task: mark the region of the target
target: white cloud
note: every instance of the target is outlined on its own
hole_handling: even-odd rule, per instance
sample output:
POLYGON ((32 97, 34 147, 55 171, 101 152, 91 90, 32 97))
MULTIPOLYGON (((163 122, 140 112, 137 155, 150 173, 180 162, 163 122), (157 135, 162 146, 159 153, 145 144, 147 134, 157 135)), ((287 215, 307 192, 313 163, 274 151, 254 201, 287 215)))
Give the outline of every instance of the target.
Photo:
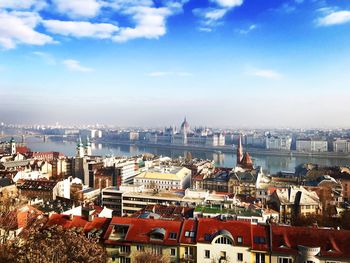
POLYGON ((255 69, 248 73, 251 75, 262 78, 269 79, 278 80, 282 78, 282 74, 279 73, 279 72, 269 69, 255 69))
POLYGON ((231 8, 242 5, 243 4, 243 0, 211 0, 211 2, 213 2, 222 7, 229 8, 231 8))
POLYGON ((34 8, 35 10, 39 10, 47 6, 47 4, 45 0, 0 0, 0 8, 11 9, 27 9, 34 8))
POLYGON ((254 24, 250 25, 248 28, 244 29, 240 29, 235 31, 239 33, 239 34, 243 34, 244 35, 249 34, 249 33, 257 28, 257 25, 254 24))
POLYGON ((99 12, 102 5, 103 4, 96 0, 53 0, 58 12, 60 12, 60 13, 74 18, 79 17, 91 18, 96 16, 99 12))
POLYGON ((82 66, 79 61, 71 59, 66 59, 68 60, 64 60, 63 63, 67 68, 68 69, 72 71, 86 72, 90 72, 94 70, 91 68, 82 66))
POLYGON ((200 30, 209 32, 212 31, 212 27, 219 25, 221 23, 220 21, 225 15, 228 11, 227 9, 219 8, 198 8, 193 10, 193 14, 198 17, 200 18, 200 23, 201 25, 200 30), (201 30, 204 29, 206 30, 201 30))
POLYGON ((154 38, 156 39, 162 36, 166 33, 166 18, 173 13, 169 8, 163 7, 159 8, 143 6, 133 7, 128 9, 127 13, 131 15, 133 20, 136 22, 136 26, 133 28, 128 27, 126 28, 121 28, 120 33, 113 39, 118 42, 123 42, 131 39, 140 38, 145 38, 150 39, 154 38))
POLYGON ((214 5, 213 7, 201 8, 197 8, 192 11, 194 15, 200 18, 200 25, 199 30, 208 32, 212 31, 212 28, 219 25, 223 23, 222 21, 224 17, 228 12, 234 8, 242 5, 243 4, 243 0, 211 0, 211 1, 214 5))
POLYGON ((81 37, 88 37, 104 39, 105 38, 111 38, 113 34, 119 30, 118 26, 112 24, 104 23, 93 23, 81 21, 67 21, 51 20, 43 21, 44 26, 49 32, 66 36, 81 37))
POLYGON ((194 75, 188 72, 179 72, 163 71, 157 71, 156 72, 152 72, 145 74, 150 77, 156 77, 171 76, 175 76, 184 77, 190 76, 194 75))
POLYGON ((54 42, 50 36, 40 33, 34 30, 36 26, 40 23, 41 17, 37 13, 33 12, 10 12, 0 11, 0 45, 6 49, 15 48, 17 44, 43 45, 54 42))
POLYGON ((325 16, 320 18, 316 21, 319 26, 329 26, 342 24, 350 22, 350 11, 344 10, 342 11, 334 11, 329 13, 325 16))
POLYGON ((124 42, 129 40, 138 38, 157 39, 166 34, 167 29, 166 26, 166 22, 168 17, 179 13, 183 11, 183 6, 188 0, 168 0, 160 1, 156 7, 154 1, 150 0, 113 0, 112 3, 106 5, 115 10, 120 15, 128 17, 134 22, 135 26, 121 27, 119 32, 113 39, 117 42, 124 42))

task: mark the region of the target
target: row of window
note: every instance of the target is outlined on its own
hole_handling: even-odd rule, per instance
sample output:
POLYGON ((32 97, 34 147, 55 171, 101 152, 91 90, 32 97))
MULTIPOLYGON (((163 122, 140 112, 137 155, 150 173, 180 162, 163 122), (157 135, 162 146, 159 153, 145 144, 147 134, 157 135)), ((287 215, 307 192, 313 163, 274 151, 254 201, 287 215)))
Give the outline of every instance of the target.
MULTIPOLYGON (((222 237, 215 241, 217 242, 214 243, 224 244, 228 244, 232 245, 234 241, 234 240, 229 239, 225 237, 222 237), (226 241, 224 240, 227 239, 226 241), (222 243, 225 242, 227 243, 222 243)), ((243 238, 242 236, 238 236, 237 239, 237 243, 238 245, 243 244, 243 238)), ((210 241, 212 237, 210 234, 205 234, 204 236, 204 240, 206 241, 210 241)))
POLYGON ((232 245, 232 240, 228 239, 230 238, 224 237, 220 237, 214 242, 217 244, 225 244, 232 245))
POLYGON ((157 181, 159 180, 147 180, 139 179, 138 181, 142 183, 155 184, 159 184, 174 185, 180 185, 180 182, 172 181, 163 181, 165 180, 159 181, 161 180, 157 181))
MULTIPOLYGON (((204 252, 204 256, 206 259, 210 259, 211 255, 210 250, 205 250, 204 252)), ((237 262, 243 262, 243 253, 237 253, 237 262)), ((226 253, 225 251, 221 251, 220 254, 222 258, 226 258, 226 253)))
MULTIPOLYGON (((152 246, 151 249, 152 253, 153 253, 157 255, 161 255, 163 254, 163 250, 162 247, 156 246, 152 246)), ((138 252, 143 252, 145 251, 145 247, 142 245, 137 245, 136 247, 138 252)), ((176 256, 177 252, 176 254, 176 248, 171 248, 170 251, 170 255, 172 256, 176 256)))

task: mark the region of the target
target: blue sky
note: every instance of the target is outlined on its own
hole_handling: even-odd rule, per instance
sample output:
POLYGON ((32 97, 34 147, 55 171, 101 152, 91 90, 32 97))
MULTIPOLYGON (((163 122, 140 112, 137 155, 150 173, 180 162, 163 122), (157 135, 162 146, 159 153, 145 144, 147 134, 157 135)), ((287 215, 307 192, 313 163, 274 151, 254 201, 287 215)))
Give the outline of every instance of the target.
POLYGON ((178 124, 185 114, 192 125, 205 125, 233 127, 350 127, 349 117, 350 75, 350 1, 294 0, 287 1, 271 0, 190 0, 186 1, 144 0, 0 0, 0 120, 9 123, 52 123, 59 122, 64 124, 105 123, 124 126, 163 125, 178 124))

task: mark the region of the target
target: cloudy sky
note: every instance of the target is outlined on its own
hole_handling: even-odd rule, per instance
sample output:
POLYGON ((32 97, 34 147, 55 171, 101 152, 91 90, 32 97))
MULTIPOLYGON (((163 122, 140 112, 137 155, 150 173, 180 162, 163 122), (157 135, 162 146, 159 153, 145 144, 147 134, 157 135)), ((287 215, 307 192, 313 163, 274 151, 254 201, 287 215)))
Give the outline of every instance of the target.
POLYGON ((166 0, 0 0, 0 120, 9 123, 43 123, 84 124, 105 123, 126 126, 179 124, 185 115, 191 124, 233 127, 340 127, 350 127, 350 0, 344 0, 166 0))

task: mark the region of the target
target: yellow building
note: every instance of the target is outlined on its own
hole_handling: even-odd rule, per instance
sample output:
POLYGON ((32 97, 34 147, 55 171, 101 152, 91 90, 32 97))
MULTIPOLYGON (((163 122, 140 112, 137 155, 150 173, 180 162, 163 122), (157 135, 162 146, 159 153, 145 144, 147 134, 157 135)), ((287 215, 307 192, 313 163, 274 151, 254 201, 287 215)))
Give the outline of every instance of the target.
POLYGON ((156 189, 160 190, 175 189, 186 189, 190 186, 191 174, 191 170, 184 167, 172 167, 165 166, 163 167, 158 167, 150 168, 149 170, 142 173, 134 178, 134 184, 139 186, 143 184, 146 189, 156 189))

